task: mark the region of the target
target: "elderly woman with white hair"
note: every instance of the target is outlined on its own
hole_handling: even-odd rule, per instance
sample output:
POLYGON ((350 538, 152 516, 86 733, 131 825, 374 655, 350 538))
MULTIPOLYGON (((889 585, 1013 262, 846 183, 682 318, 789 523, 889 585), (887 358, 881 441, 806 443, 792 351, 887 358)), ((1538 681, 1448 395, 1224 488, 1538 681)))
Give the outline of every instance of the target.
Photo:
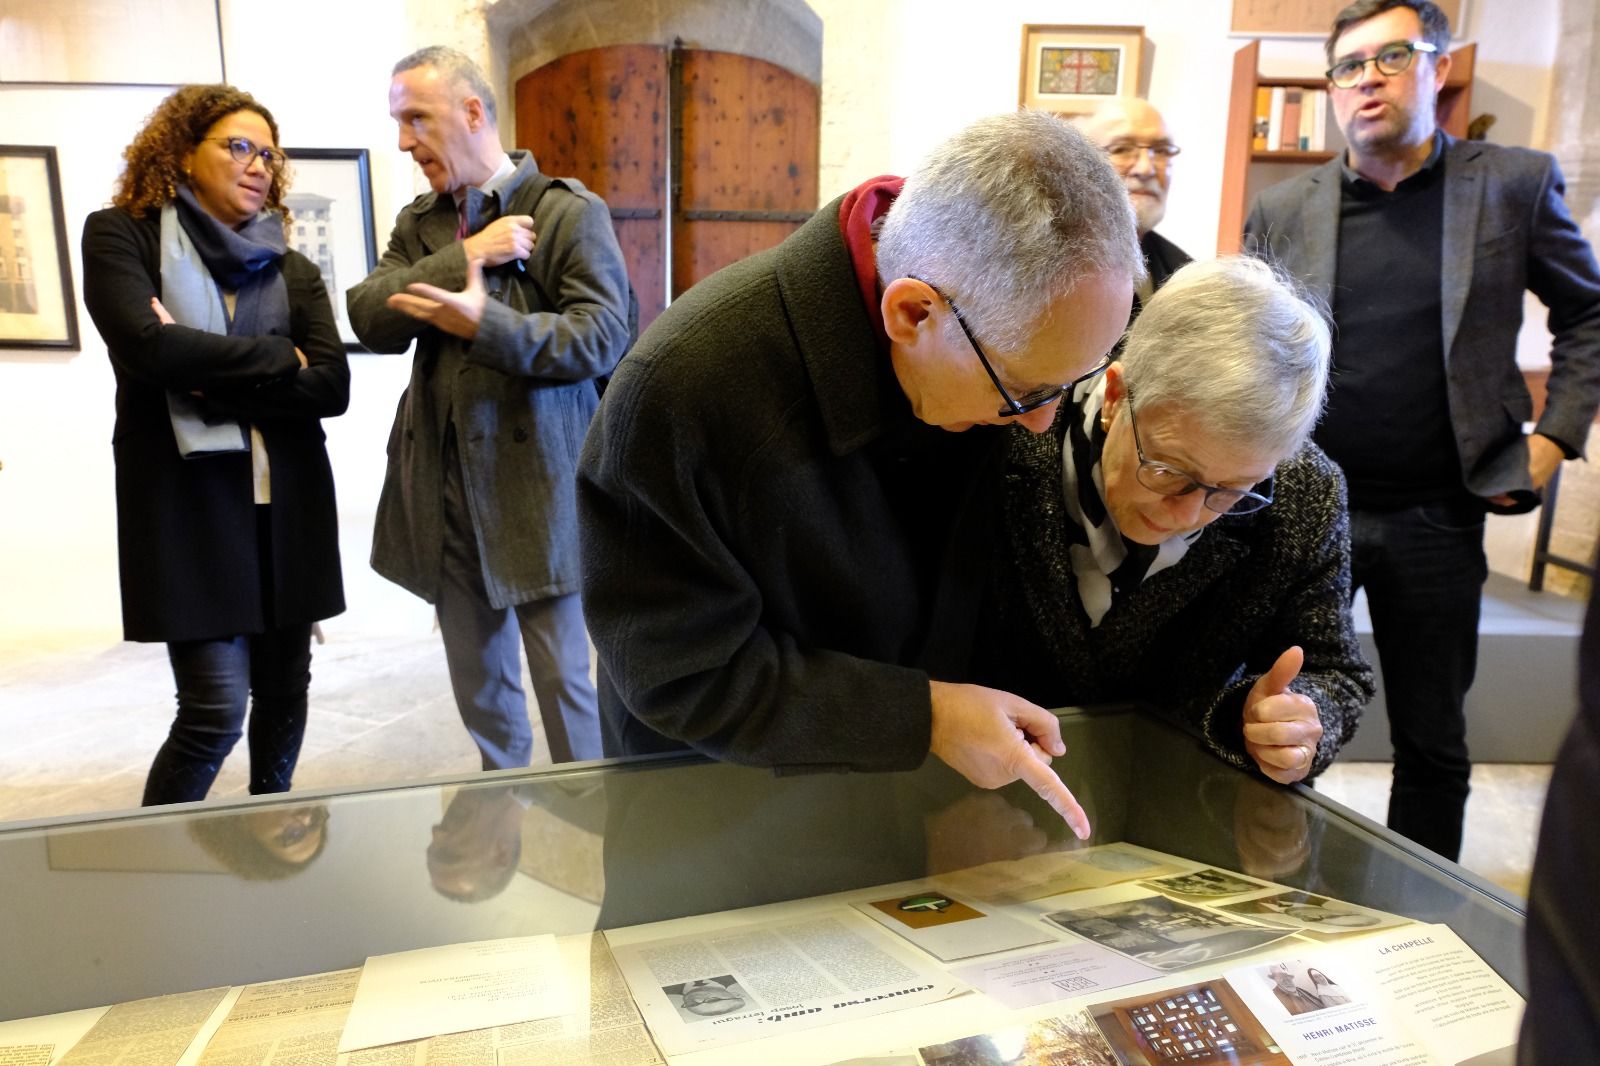
POLYGON ((1329 370, 1330 331, 1322 315, 1264 264, 1250 258, 1226 258, 1182 267, 1149 301, 1108 373, 1073 390, 1049 434, 1013 432, 1006 475, 1005 538, 1009 557, 995 602, 999 616, 981 658, 1018 693, 1047 707, 1127 699, 1147 701, 1197 729, 1222 758, 1286 784, 1322 771, 1350 736, 1373 691, 1371 670, 1361 656, 1350 619, 1349 537, 1343 476, 1309 438, 1322 409, 1329 370))

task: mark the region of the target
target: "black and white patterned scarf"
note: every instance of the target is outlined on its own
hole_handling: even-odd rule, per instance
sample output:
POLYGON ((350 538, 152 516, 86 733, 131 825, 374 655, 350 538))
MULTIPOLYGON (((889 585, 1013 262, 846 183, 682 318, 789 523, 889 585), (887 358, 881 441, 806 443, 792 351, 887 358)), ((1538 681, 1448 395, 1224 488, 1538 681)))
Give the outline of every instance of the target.
POLYGON ((1153 547, 1130 541, 1120 533, 1105 504, 1102 455, 1107 433, 1099 418, 1105 402, 1105 375, 1078 386, 1061 416, 1066 422, 1062 458, 1065 540, 1081 603, 1091 627, 1097 627, 1113 606, 1151 576, 1178 563, 1204 530, 1170 538, 1153 547))

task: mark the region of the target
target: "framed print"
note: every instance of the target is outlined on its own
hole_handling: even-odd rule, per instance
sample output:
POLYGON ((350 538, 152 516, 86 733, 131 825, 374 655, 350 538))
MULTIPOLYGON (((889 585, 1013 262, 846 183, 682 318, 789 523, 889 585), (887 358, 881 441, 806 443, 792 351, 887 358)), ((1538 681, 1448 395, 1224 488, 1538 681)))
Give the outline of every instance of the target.
POLYGON ((55 147, 0 145, 0 347, 79 350, 76 305, 63 215, 61 187, 55 147))
POLYGON ((1029 25, 1023 27, 1020 99, 1021 106, 1066 114, 1086 113, 1110 96, 1139 95, 1144 46, 1143 27, 1123 26, 1029 25))
POLYGON ((170 85, 226 81, 218 0, 165 0, 161 3, 114 3, 103 0, 0 0, 0 81, 39 84, 170 85))
POLYGON ((377 264, 368 150, 364 149, 300 149, 285 147, 291 169, 291 184, 283 200, 292 217, 288 243, 318 266, 331 299, 336 321, 348 351, 364 351, 350 326, 346 306, 346 292, 365 278, 377 264))

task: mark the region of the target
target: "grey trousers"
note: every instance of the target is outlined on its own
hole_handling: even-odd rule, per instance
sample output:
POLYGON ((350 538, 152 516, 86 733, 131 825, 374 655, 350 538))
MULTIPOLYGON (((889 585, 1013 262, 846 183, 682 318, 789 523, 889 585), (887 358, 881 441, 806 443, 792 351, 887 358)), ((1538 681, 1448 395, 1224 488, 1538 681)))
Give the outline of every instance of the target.
POLYGON ((447 431, 443 467, 444 532, 442 569, 437 608, 452 688, 464 725, 480 752, 484 770, 529 766, 533 752, 532 733, 521 677, 519 645, 526 650, 531 681, 553 762, 601 758, 597 696, 589 675, 589 643, 579 596, 575 593, 499 609, 489 606, 453 433, 447 431))

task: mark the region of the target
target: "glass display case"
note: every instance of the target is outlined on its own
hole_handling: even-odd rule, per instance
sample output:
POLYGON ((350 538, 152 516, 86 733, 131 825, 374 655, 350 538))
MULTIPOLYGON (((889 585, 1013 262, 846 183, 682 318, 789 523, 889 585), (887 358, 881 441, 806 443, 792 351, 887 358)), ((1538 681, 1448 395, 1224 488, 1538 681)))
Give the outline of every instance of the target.
MULTIPOLYGON (((1024 785, 990 793, 975 788, 934 759, 910 774, 787 776, 681 756, 482 774, 469 778, 12 824, 0 829, 0 1021, 222 985, 238 985, 360 966, 368 956, 439 945, 547 933, 561 935, 724 911, 922 878, 995 861, 1084 847, 1024 785)), ((1306 788, 1278 786, 1219 762, 1194 738, 1139 707, 1105 707, 1060 712, 1068 754, 1054 764, 1092 817, 1095 843, 1125 842, 1427 922, 1445 923, 1523 995, 1522 902, 1306 788)))

